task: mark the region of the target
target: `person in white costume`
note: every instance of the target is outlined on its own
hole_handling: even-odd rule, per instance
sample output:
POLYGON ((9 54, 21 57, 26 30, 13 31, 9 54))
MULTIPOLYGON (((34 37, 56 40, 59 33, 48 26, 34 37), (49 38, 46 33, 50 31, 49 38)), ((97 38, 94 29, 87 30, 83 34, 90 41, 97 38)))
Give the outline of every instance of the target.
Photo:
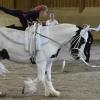
POLYGON ((86 57, 86 60, 84 61, 89 62, 90 56, 90 52, 91 46, 93 42, 93 37, 91 33, 91 31, 98 31, 96 32, 100 31, 100 25, 96 28, 90 28, 90 25, 85 24, 84 26, 83 24, 83 28, 81 32, 80 31, 80 35, 85 39, 85 42, 84 53, 86 57))
POLYGON ((49 17, 50 19, 46 21, 46 25, 49 26, 59 25, 58 24, 58 22, 55 18, 55 17, 54 13, 50 13, 49 17))
POLYGON ((86 32, 91 31, 98 31, 96 32, 100 31, 100 25, 96 28, 90 28, 90 25, 84 24, 83 27, 82 32, 81 30, 80 34, 85 40, 87 43, 88 33, 86 32))

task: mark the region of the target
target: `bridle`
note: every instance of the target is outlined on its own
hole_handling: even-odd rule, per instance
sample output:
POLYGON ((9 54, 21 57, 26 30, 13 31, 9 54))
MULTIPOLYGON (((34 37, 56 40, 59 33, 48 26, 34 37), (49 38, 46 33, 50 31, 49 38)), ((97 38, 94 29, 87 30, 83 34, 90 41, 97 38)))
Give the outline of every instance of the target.
POLYGON ((71 55, 74 59, 79 59, 80 58, 79 52, 80 52, 79 46, 81 41, 80 41, 82 37, 80 35, 80 34, 78 36, 76 36, 75 37, 71 39, 71 43, 70 44, 72 45, 70 47, 74 45, 74 47, 70 48, 71 55), (74 44, 75 44, 75 45, 74 44))

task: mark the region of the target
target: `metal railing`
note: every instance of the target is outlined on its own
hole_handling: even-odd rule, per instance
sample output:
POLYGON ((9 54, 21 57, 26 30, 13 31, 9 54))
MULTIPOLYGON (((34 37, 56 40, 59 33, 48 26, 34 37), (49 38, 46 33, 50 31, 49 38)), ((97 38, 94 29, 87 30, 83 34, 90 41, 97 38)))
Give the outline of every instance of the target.
MULTIPOLYGON (((56 7, 60 7, 58 8, 63 7, 79 7, 80 12, 81 11, 86 7, 99 7, 100 5, 100 0, 29 0, 27 1, 33 5, 30 5, 30 8, 28 5, 29 9, 39 4, 43 4, 47 5, 47 6, 52 8, 56 7)), ((16 4, 16 1, 18 0, 0 0, 0 6, 4 6, 10 8, 15 8, 16 7, 17 8, 16 4)), ((27 6, 24 6, 24 3, 28 3, 24 1, 26 0, 23 0, 23 5, 23 7, 22 5, 23 9, 27 6)), ((22 4, 22 3, 19 2, 19 4, 17 4, 18 5, 22 4)))

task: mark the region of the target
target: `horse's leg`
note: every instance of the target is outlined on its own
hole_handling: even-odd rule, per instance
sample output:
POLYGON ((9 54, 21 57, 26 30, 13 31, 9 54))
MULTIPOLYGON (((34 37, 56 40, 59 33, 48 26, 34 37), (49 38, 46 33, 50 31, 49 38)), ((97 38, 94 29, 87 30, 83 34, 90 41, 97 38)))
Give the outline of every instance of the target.
POLYGON ((45 96, 59 96, 60 94, 60 92, 55 90, 51 81, 51 74, 52 62, 50 61, 49 60, 46 66, 46 72, 45 85, 45 96))
POLYGON ((64 72, 65 67, 66 63, 65 58, 62 62, 62 65, 61 72, 64 72))
POLYGON ((0 75, 4 76, 5 74, 9 72, 4 65, 0 62, 0 75))
MULTIPOLYGON (((0 74, 1 76, 5 76, 5 74, 9 72, 4 65, 0 62, 0 74)), ((0 91, 0 97, 5 97, 6 96, 6 92, 4 92, 0 91)))
POLYGON ((31 80, 31 79, 27 81, 25 81, 25 85, 24 89, 23 93, 24 91, 24 94, 29 95, 27 96, 34 94, 32 93, 36 92, 38 85, 39 82, 42 82, 44 86, 45 81, 45 77, 46 65, 46 61, 42 61, 40 62, 36 62, 37 64, 37 72, 38 70, 37 74, 37 78, 35 80, 31 80))
POLYGON ((86 57, 86 60, 85 61, 89 63, 90 55, 91 44, 90 43, 86 43, 84 50, 84 53, 86 57))

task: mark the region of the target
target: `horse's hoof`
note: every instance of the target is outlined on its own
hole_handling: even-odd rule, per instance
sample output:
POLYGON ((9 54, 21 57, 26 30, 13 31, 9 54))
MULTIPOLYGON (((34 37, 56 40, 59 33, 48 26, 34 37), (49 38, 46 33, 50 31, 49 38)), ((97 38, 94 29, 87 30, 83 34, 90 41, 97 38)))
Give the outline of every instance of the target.
POLYGON ((0 92, 0 97, 6 97, 7 94, 4 92, 0 92))
POLYGON ((57 92, 46 94, 44 95, 47 97, 59 97, 60 96, 60 92, 59 91, 55 91, 57 92))

